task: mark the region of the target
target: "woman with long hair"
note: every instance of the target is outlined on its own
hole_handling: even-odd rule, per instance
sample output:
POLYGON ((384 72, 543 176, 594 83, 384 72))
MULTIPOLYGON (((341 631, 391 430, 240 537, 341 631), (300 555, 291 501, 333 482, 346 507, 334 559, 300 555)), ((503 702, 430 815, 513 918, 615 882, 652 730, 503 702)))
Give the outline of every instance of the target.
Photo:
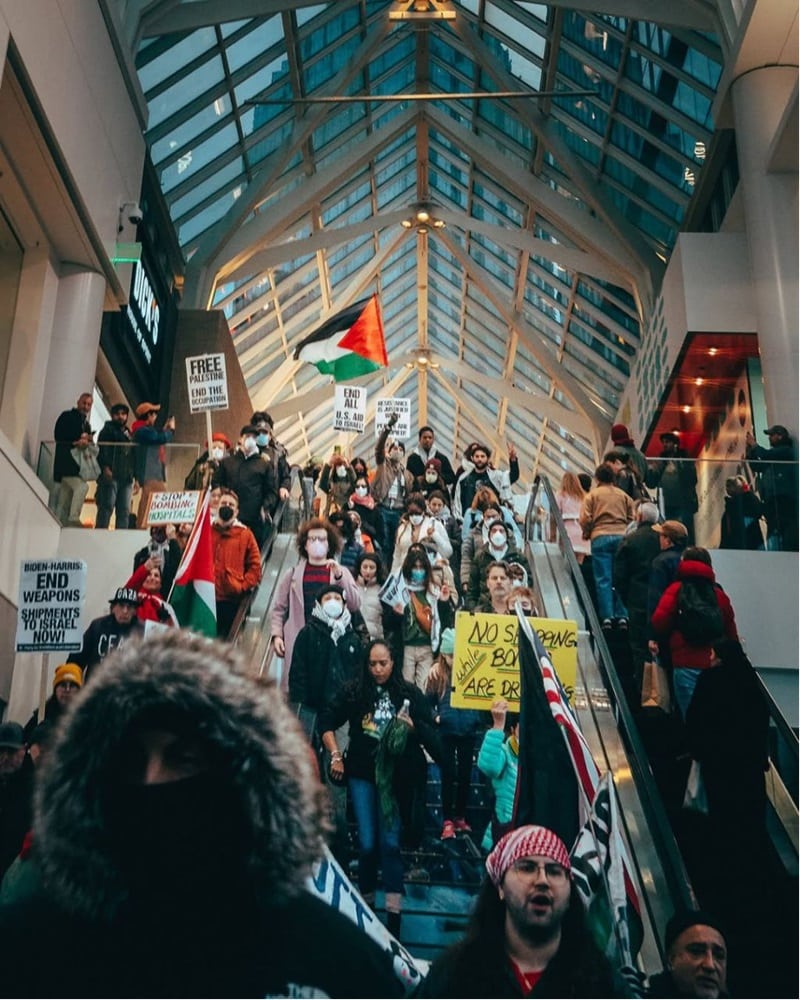
POLYGON ((426 549, 420 544, 414 543, 409 548, 401 569, 403 579, 409 595, 408 603, 404 605, 399 602, 384 612, 384 634, 392 640, 405 680, 424 690, 434 657, 438 653, 442 629, 452 626, 454 621, 454 606, 450 599, 450 590, 446 582, 438 587, 433 581, 430 561, 426 549))
POLYGON ((579 522, 579 518, 584 498, 586 494, 577 475, 567 470, 562 477, 559 488, 555 495, 556 504, 563 520, 566 532, 569 538, 576 556, 577 561, 580 565, 590 552, 590 540, 585 539, 579 522))
POLYGON ((363 552, 357 560, 354 571, 357 586, 361 599, 360 610, 371 639, 383 639, 383 605, 379 596, 380 589, 386 578, 386 574, 380 556, 373 552, 363 552))
POLYGON ((394 936, 399 936, 403 877, 403 864, 400 852, 401 830, 412 844, 421 838, 424 819, 427 767, 423 745, 436 761, 440 758, 439 739, 426 701, 419 688, 405 682, 395 666, 391 650, 383 640, 373 640, 367 647, 365 666, 359 681, 346 686, 328 707, 320 713, 319 724, 324 748, 330 756, 330 776, 333 781, 346 781, 358 829, 359 849, 359 888, 366 902, 374 907, 379 867, 382 872, 388 928, 394 936), (335 730, 349 721, 349 744, 345 761, 336 739, 335 730))

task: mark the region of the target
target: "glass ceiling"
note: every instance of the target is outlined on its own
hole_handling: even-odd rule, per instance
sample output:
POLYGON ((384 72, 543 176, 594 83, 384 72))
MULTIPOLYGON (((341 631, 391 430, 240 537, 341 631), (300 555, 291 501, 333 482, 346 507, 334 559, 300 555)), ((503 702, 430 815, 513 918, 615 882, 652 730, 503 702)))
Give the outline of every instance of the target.
POLYGON ((278 435, 298 463, 341 442, 368 455, 372 439, 340 435, 331 428, 332 389, 313 367, 292 361, 294 346, 332 312, 377 291, 386 334, 389 368, 363 380, 372 402, 380 395, 408 396, 418 421, 435 425, 440 447, 457 455, 474 438, 488 441, 504 464, 507 441, 518 447, 525 485, 536 471, 558 480, 564 469, 590 469, 615 416, 661 276, 698 182, 713 132, 710 111, 724 59, 706 4, 682 0, 663 5, 671 23, 662 25, 613 13, 636 5, 606 0, 603 13, 588 15, 561 2, 340 0, 324 3, 259 0, 119 0, 135 30, 136 64, 149 107, 148 143, 187 261, 184 305, 224 308, 254 406, 286 413, 288 399, 299 396, 300 414, 277 421, 278 435), (402 227, 419 202, 430 202, 443 228, 402 227))

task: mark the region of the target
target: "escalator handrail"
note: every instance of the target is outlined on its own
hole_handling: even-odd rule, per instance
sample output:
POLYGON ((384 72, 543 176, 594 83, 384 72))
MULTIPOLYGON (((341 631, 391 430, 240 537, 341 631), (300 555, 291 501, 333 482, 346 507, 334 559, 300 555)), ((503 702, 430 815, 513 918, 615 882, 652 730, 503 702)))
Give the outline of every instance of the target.
MULTIPOLYGON (((276 537, 281 529, 284 516, 289 506, 291 494, 291 488, 298 482, 299 466, 291 466, 291 478, 290 497, 284 500, 280 500, 275 510, 268 532, 261 549, 261 563, 262 573, 272 551, 276 537)), ((252 590, 243 596, 238 608, 227 637, 228 642, 235 642, 239 634, 251 606, 256 590, 252 590)))
POLYGON ((626 749, 632 776, 656 853, 664 874, 674 910, 697 907, 697 903, 692 886, 648 762, 648 758, 600 626, 599 620, 585 584, 551 487, 547 478, 537 476, 533 484, 525 519, 525 545, 529 546, 539 489, 543 489, 548 500, 549 516, 553 518, 559 542, 596 643, 598 665, 616 714, 617 727, 626 749))

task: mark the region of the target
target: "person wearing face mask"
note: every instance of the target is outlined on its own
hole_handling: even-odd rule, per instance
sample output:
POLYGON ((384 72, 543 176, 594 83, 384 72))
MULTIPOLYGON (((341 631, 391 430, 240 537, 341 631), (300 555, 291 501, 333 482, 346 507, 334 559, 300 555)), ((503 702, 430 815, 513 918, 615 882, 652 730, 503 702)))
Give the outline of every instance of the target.
POLYGON ((340 585, 345 595, 345 603, 351 614, 359 610, 360 596, 352 575, 347 568, 339 564, 335 557, 341 544, 341 536, 327 520, 312 518, 300 526, 296 538, 297 551, 300 557, 296 566, 288 569, 278 582, 270 614, 270 634, 276 656, 284 658, 285 668, 282 673, 281 684, 283 690, 288 691, 288 669, 292 661, 294 643, 302 627, 310 621, 317 594, 320 587, 330 584, 340 585))
POLYGON ((522 552, 517 549, 504 522, 498 518, 489 524, 487 542, 476 552, 472 562, 465 602, 467 608, 473 609, 489 600, 486 578, 487 567, 493 562, 502 561, 508 564, 515 563, 522 567, 528 579, 532 579, 530 568, 522 552))
POLYGON ((344 456, 340 452, 335 450, 329 461, 324 465, 318 483, 318 489, 326 496, 324 516, 328 516, 345 508, 355 487, 356 475, 344 456))
POLYGON ((509 468, 506 472, 494 467, 491 463, 492 451, 487 445, 474 441, 466 450, 461 474, 454 488, 454 515, 460 518, 469 507, 477 489, 481 486, 491 487, 501 501, 510 503, 512 496, 511 487, 519 478, 519 465, 516 450, 512 444, 508 444, 509 468))
POLYGON ((261 562, 260 553, 253 532, 238 520, 238 498, 233 490, 223 490, 212 529, 217 623, 217 635, 221 638, 227 638, 243 598, 257 587, 261 579, 261 562))
POLYGON ((278 485, 278 499, 283 502, 288 499, 291 487, 291 468, 286 447, 276 439, 272 419, 269 414, 264 411, 255 411, 251 417, 250 424, 255 427, 257 432, 256 439, 260 454, 273 465, 278 485))
POLYGON ((206 441, 206 450, 198 458, 186 478, 184 484, 185 490, 197 490, 204 493, 211 484, 214 474, 222 461, 231 451, 231 442, 223 432, 213 432, 210 449, 206 441))
POLYGON ((399 571, 412 544, 420 544, 436 558, 447 560, 452 554, 452 545, 443 524, 435 518, 427 514, 425 499, 421 494, 411 494, 408 499, 406 511, 401 518, 396 532, 394 554, 391 570, 394 573, 399 571))
POLYGON ((340 564, 353 572, 357 559, 364 550, 364 545, 362 544, 360 531, 356 530, 356 524, 349 512, 340 511, 331 515, 329 519, 339 533, 342 539, 342 546, 337 554, 337 558, 340 564))
POLYGON ((1 908, 4 988, 22 996, 282 996, 387 997, 404 995, 387 956, 355 924, 309 893, 309 879, 328 825, 325 798, 300 728, 276 688, 258 683, 234 648, 181 630, 133 644, 111 656, 71 709, 38 773, 33 838, 43 889, 33 900, 1 908), (67 928, 92 945, 77 962, 42 961, 42 955, 57 955, 67 928))
MULTIPOLYGON (((343 686, 358 679, 362 668, 365 644, 354 628, 350 612, 345 604, 344 590, 337 584, 328 584, 318 589, 309 621, 300 631, 294 644, 288 681, 288 694, 290 705, 300 720, 314 750, 320 758, 320 771, 331 795, 335 825, 332 847, 334 855, 346 866, 349 860, 347 831, 346 790, 338 781, 331 781, 329 771, 330 759, 324 760, 320 733, 317 726, 318 715, 339 693, 343 686)), ((336 732, 337 743, 343 752, 348 744, 347 726, 336 732)))
POLYGON ((439 651, 442 630, 454 626, 455 611, 448 585, 443 582, 439 587, 433 581, 431 565, 426 549, 418 542, 410 546, 401 570, 409 595, 409 601, 405 606, 399 603, 391 607, 387 606, 384 612, 384 633, 390 641, 400 663, 404 680, 424 691, 435 656, 439 651))
POLYGON ((388 565, 392 562, 396 531, 408 496, 413 490, 413 477, 404 466, 405 449, 402 443, 396 440, 389 441, 389 436, 398 419, 398 415, 392 412, 376 443, 376 471, 372 486, 372 494, 378 506, 380 533, 379 537, 382 553, 388 565))
POLYGON ((418 445, 409 453, 407 465, 409 472, 416 478, 424 477, 428 464, 435 459, 438 463, 436 470, 443 480, 443 490, 447 495, 457 479, 448 457, 436 448, 434 431, 432 427, 426 425, 419 429, 418 436, 418 445))
POLYGON ((426 462, 421 475, 417 475, 414 480, 414 489, 415 493, 420 493, 427 500, 432 492, 437 491, 448 494, 447 486, 441 472, 442 466, 438 458, 432 458, 426 462))
POLYGON ((376 543, 379 530, 379 514, 375 499, 372 495, 368 479, 364 476, 359 474, 356 478, 354 488, 348 500, 347 506, 351 510, 357 511, 361 518, 362 525, 370 530, 372 539, 376 543))
POLYGON ((473 528, 463 536, 460 552, 460 581, 462 594, 466 594, 469 589, 470 576, 475 553, 488 543, 489 527, 494 520, 502 520, 513 539, 514 546, 520 550, 522 546, 522 537, 510 511, 499 503, 495 498, 491 500, 488 496, 480 500, 475 511, 478 516, 472 518, 473 528))
POLYGON ((278 501, 278 489, 277 472, 273 465, 261 455, 256 440, 259 431, 250 424, 244 426, 241 431, 239 450, 222 460, 212 480, 213 486, 234 490, 239 499, 239 520, 252 531, 260 550, 265 540, 269 521, 278 501))

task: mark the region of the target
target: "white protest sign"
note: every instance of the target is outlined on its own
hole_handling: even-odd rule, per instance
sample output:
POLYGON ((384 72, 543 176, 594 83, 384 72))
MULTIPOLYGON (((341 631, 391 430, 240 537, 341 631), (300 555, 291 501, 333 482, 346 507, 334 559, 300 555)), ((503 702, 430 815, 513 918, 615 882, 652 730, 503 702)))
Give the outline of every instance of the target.
POLYGON ((410 596, 406 582, 402 572, 398 572, 390 575, 380 589, 378 595, 380 600, 384 603, 392 607, 399 604, 405 608, 408 604, 410 600, 410 596))
POLYGON ((221 353, 186 357, 186 366, 189 400, 191 413, 225 409, 229 408, 225 355, 221 353))
POLYGON ((183 492, 158 492, 150 494, 148 507, 145 518, 145 523, 149 525, 190 523, 194 522, 201 499, 201 493, 197 491, 187 491, 183 492))
POLYGON ((79 651, 82 646, 81 612, 85 595, 87 566, 84 561, 68 560, 29 560, 21 563, 16 640, 16 652, 42 652, 79 651))
POLYGON ((365 426, 367 393, 365 388, 361 387, 345 385, 336 385, 334 401, 334 419, 333 426, 334 430, 363 433, 365 426))
POLYGON ((410 436, 411 400, 406 397, 393 397, 376 400, 375 429, 376 437, 380 435, 392 413, 398 413, 398 420, 391 433, 395 440, 403 441, 410 436))

